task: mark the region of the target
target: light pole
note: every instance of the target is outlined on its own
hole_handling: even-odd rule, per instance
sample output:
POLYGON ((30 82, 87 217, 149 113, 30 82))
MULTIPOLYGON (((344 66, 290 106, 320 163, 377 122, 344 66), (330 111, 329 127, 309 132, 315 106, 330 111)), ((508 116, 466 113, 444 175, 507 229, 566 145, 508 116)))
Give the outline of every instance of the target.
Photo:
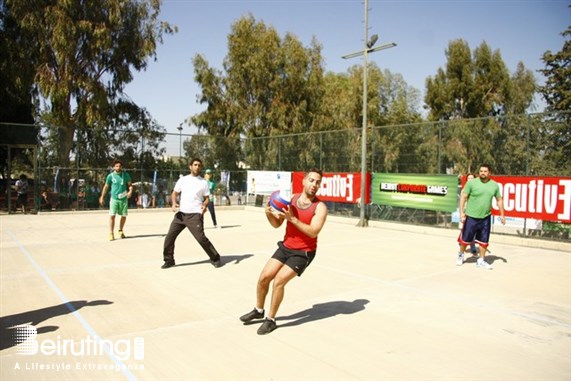
POLYGON ((357 226, 364 227, 368 226, 368 223, 365 217, 366 199, 366 185, 367 163, 366 151, 367 151, 367 78, 368 64, 368 54, 374 52, 394 47, 396 44, 391 42, 375 48, 372 48, 379 38, 376 34, 372 36, 370 41, 368 37, 368 0, 365 0, 364 4, 365 6, 364 41, 365 45, 362 51, 358 51, 341 57, 344 59, 348 59, 363 55, 364 57, 363 80, 363 100, 362 123, 362 136, 361 159, 361 193, 360 198, 361 202, 360 209, 360 219, 357 226))
POLYGON ((177 128, 179 132, 179 165, 182 160, 182 131, 183 129, 182 124, 181 122, 177 128))

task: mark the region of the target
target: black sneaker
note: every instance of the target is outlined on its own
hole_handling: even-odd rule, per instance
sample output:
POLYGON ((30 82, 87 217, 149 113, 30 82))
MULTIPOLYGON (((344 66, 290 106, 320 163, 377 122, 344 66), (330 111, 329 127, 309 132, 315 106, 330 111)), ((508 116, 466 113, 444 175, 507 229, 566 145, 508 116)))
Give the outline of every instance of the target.
POLYGON ((175 266, 175 262, 173 261, 165 261, 163 265, 160 267, 163 269, 165 269, 175 266))
POLYGON ((211 264, 216 268, 218 268, 222 266, 221 257, 220 257, 216 260, 211 260, 211 264))
POLYGON ((268 334, 277 328, 277 325, 275 321, 270 319, 266 319, 256 332, 260 335, 263 335, 268 334))
POLYGON ((240 320, 243 322, 248 322, 255 319, 260 319, 264 318, 264 311, 260 312, 259 313, 255 307, 252 311, 240 317, 240 320))

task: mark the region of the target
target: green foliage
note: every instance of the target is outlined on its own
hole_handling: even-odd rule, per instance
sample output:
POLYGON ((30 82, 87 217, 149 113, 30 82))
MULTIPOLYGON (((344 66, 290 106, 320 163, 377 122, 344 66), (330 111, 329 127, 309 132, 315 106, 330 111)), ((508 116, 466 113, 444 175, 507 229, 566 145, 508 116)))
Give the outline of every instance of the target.
POLYGON ((529 108, 532 102, 535 89, 535 80, 531 72, 525 69, 523 63, 519 62, 515 75, 511 77, 498 49, 494 51, 484 42, 474 50, 473 55, 466 41, 460 40, 451 41, 446 52, 447 63, 445 69, 439 68, 435 76, 427 78, 425 102, 430 111, 429 120, 441 120, 484 117, 490 115, 505 115, 506 113, 523 112, 529 108))
MULTIPOLYGON (((107 167, 112 158, 121 157, 127 167, 141 169, 141 178, 151 176, 145 168, 174 169, 175 163, 156 163, 165 133, 148 112, 130 101, 122 89, 132 80, 132 70, 144 70, 165 33, 173 33, 176 29, 158 20, 160 0, 50 1, 6 0, 2 12, 0 65, 3 88, 0 92, 4 112, 21 106, 43 126, 41 140, 42 162, 49 166, 70 167, 107 167)), ((553 115, 523 116, 532 104, 536 83, 533 74, 521 62, 511 75, 498 50, 494 50, 484 42, 472 51, 464 40, 451 41, 446 52, 447 64, 426 80, 425 102, 430 123, 423 123, 419 111, 420 91, 409 86, 400 74, 381 69, 373 62, 367 67, 367 161, 369 170, 406 173, 474 172, 481 162, 490 162, 497 174, 571 174, 570 115, 570 43, 567 38, 561 52, 544 54, 546 85, 540 88, 553 115)), ((202 89, 197 101, 206 106, 205 111, 191 117, 191 122, 199 128, 200 134, 184 140, 185 157, 200 156, 207 167, 235 170, 241 161, 254 169, 295 170, 317 165, 328 171, 356 171, 360 169, 363 110, 363 66, 355 65, 345 73, 325 73, 320 43, 315 39, 306 47, 290 32, 281 37, 274 29, 250 15, 235 21, 228 36, 228 51, 221 70, 210 67, 206 58, 200 55, 193 57, 195 80, 202 89)), ((180 168, 186 173, 186 163, 176 163, 180 168)), ((562 36, 571 36, 569 28, 562 36)))
MULTIPOLYGON (((99 140, 106 139, 104 126, 125 127, 119 126, 122 116, 127 118, 127 124, 133 125, 144 119, 143 129, 152 127, 149 115, 127 100, 123 92, 124 86, 133 79, 132 70, 145 70, 149 58, 155 58, 156 43, 161 43, 163 33, 171 34, 175 31, 169 24, 159 21, 160 0, 108 0, 96 2, 86 1, 44 1, 6 0, 6 5, 23 33, 36 43, 30 46, 38 104, 42 105, 39 113, 44 124, 57 127, 57 134, 48 134, 47 142, 59 165, 65 166, 69 161, 77 130, 82 135, 97 135, 99 140)), ((102 154, 99 149, 93 155, 102 154)))
POLYGON ((546 76, 546 81, 544 86, 540 87, 540 91, 547 104, 547 110, 557 112, 553 115, 557 117, 547 123, 544 132, 553 137, 546 146, 546 159, 556 162, 563 174, 571 175, 571 126, 571 25, 562 34, 565 40, 562 48, 559 52, 553 53, 547 50, 542 57, 546 68, 539 71, 546 76))
POLYGON ((547 107, 548 111, 567 111, 571 110, 571 26, 561 34, 565 40, 562 48, 559 52, 553 53, 547 50, 543 55, 542 59, 545 64, 545 69, 538 70, 547 77, 545 85, 540 87, 540 91, 547 103, 547 107))
MULTIPOLYGON (((37 128, 31 128, 22 124, 33 124, 34 106, 32 102, 33 84, 33 67, 31 63, 33 59, 33 53, 28 48, 35 46, 32 38, 23 32, 9 10, 5 7, 4 1, 0 1, 0 123, 11 123, 0 125, 0 142, 12 144, 34 144, 37 139, 37 128)), ((23 148, 11 148, 9 156, 7 147, 0 147, 0 177, 5 178, 9 177, 8 168, 17 169, 20 162, 24 163, 29 167, 33 167, 34 157, 33 152, 23 148), (10 157, 11 162, 7 163, 10 157)))
POLYGON ((34 51, 29 48, 34 46, 34 41, 28 34, 24 33, 3 2, 0 5, 0 82, 3 86, 0 86, 0 122, 33 124, 33 105, 32 101, 33 79, 34 74, 32 64, 34 51))
POLYGON ((258 22, 250 15, 235 22, 228 38, 228 53, 224 61, 224 72, 210 68, 206 60, 200 55, 195 56, 193 61, 196 80, 202 89, 198 102, 208 105, 205 111, 192 117, 192 122, 210 135, 226 137, 225 145, 219 141, 213 149, 221 168, 232 169, 242 159, 255 168, 276 164, 278 155, 284 152, 298 152, 303 148, 287 143, 280 144, 261 141, 241 146, 238 139, 242 137, 256 138, 312 131, 321 104, 323 69, 319 44, 314 40, 309 48, 303 47, 296 37, 290 34, 281 39, 274 28, 268 27, 262 22, 258 22))
MULTIPOLYGON (((251 15, 234 22, 228 41, 228 54, 225 59, 223 71, 210 68, 204 56, 194 56, 195 79, 203 89, 198 101, 207 106, 205 111, 192 117, 192 122, 211 136, 226 138, 231 144, 223 145, 218 141, 211 151, 222 168, 231 168, 239 160, 246 162, 252 169, 274 168, 284 170, 297 169, 306 166, 321 165, 327 170, 337 170, 341 167, 356 170, 360 169, 360 156, 363 103, 363 67, 353 66, 346 74, 324 73, 320 45, 314 38, 309 47, 304 47, 294 35, 288 33, 282 39, 274 29, 256 21, 251 15), (240 145, 235 139, 239 136, 246 139, 240 145), (325 131, 335 131, 330 134, 321 134, 325 131)), ((382 71, 374 64, 370 64, 368 70, 367 113, 370 127, 395 122, 414 122, 420 120, 418 112, 418 91, 407 86, 401 76, 382 71)))
MULTIPOLYGON (((376 171, 395 172, 414 172, 417 167, 410 164, 418 158, 418 147, 422 143, 423 135, 417 134, 409 128, 405 128, 404 124, 420 122, 421 118, 418 109, 419 92, 408 85, 400 74, 393 74, 388 70, 382 71, 373 63, 368 72, 368 125, 377 127, 391 125, 396 125, 396 128, 374 128, 369 136, 370 154, 368 160, 376 171)), ((362 119, 362 110, 359 114, 362 119)))
POLYGON ((533 74, 530 70, 526 69, 522 62, 519 62, 517 66, 516 71, 511 78, 509 91, 506 97, 505 115, 520 115, 525 113, 534 106, 532 104, 536 89, 536 82, 533 74))
MULTIPOLYGON (((527 141, 521 132, 521 125, 507 122, 506 115, 523 114, 532 104, 536 83, 533 75, 520 61, 514 74, 511 76, 498 50, 493 51, 485 41, 471 53, 468 43, 461 39, 450 42, 446 52, 447 62, 445 69, 439 68, 435 76, 427 79, 425 102, 429 111, 429 119, 436 121, 449 121, 444 132, 438 139, 442 147, 441 165, 462 173, 473 172, 480 163, 485 162, 491 163, 496 168, 495 173, 507 173, 523 170, 505 165, 507 157, 523 157, 526 147, 527 141)), ((519 163, 527 162, 522 159, 519 163)))

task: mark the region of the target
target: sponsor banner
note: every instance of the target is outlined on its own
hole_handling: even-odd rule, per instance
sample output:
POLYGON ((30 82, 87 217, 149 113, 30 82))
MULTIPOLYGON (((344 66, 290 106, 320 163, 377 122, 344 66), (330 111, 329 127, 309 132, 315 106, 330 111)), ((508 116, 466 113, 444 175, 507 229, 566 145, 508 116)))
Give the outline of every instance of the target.
POLYGON ((453 212, 457 209, 458 195, 458 176, 449 175, 396 174, 374 173, 372 181, 372 197, 373 203, 377 204, 418 209, 430 210, 446 212, 453 212))
MULTIPOLYGON (((537 220, 559 221, 567 223, 571 223, 571 177, 540 177, 508 176, 493 176, 492 178, 499 184, 501 193, 503 197, 505 216, 539 219, 537 220)), ((495 199, 493 202, 492 214, 499 215, 499 210, 495 199)))
MULTIPOLYGON (((525 228, 531 230, 542 230, 542 221, 529 218, 529 219, 524 218, 512 217, 506 217, 505 226, 513 228, 521 229, 525 228)), ((501 224, 501 219, 498 214, 498 216, 493 216, 492 223, 499 226, 503 224, 501 224)))
POLYGON ((221 171, 221 178, 220 182, 225 188, 228 195, 230 191, 229 187, 230 181, 230 172, 225 170, 221 171))
MULTIPOLYGON (((323 173, 321 185, 316 196, 322 201, 345 203, 359 203, 361 194, 361 172, 353 173, 323 173)), ((302 182, 305 174, 304 172, 293 172, 292 176, 293 180, 293 193, 298 193, 302 192, 303 188, 302 182)), ((371 175, 367 172, 366 185, 366 190, 370 189, 371 175)), ((370 203, 370 192, 366 192, 367 198, 366 203, 370 203)))
POLYGON ((292 188, 291 181, 291 172, 279 171, 247 171, 247 194, 266 195, 270 195, 273 191, 280 190, 286 194, 291 193, 292 188))

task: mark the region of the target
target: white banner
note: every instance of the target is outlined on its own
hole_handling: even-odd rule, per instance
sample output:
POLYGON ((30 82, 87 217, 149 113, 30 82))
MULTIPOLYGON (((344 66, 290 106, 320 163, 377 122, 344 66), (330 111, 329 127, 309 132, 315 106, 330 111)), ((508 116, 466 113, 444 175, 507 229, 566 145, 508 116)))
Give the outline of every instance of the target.
POLYGON ((292 186, 291 177, 291 172, 271 171, 247 171, 247 193, 254 195, 268 195, 277 190, 291 194, 292 186))

